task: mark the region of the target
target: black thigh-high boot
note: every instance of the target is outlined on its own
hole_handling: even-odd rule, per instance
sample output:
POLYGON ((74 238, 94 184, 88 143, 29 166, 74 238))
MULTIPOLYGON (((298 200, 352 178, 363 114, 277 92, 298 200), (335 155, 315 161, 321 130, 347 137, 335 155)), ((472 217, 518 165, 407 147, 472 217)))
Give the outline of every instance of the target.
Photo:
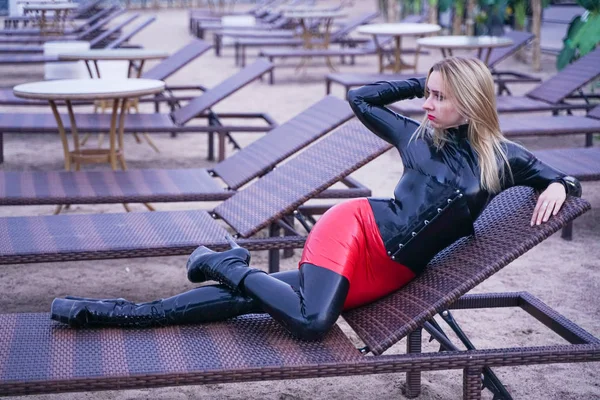
POLYGON ((300 265, 297 283, 283 281, 272 275, 262 274, 249 274, 244 278, 242 292, 258 301, 264 311, 268 313, 295 336, 305 340, 314 340, 319 338, 333 326, 341 312, 349 290, 349 282, 347 278, 328 269, 307 263, 300 265))
MULTIPOLYGON (((68 296, 64 299, 58 298, 53 301, 51 308, 51 318, 75 327, 94 326, 133 326, 140 327, 198 323, 222 320, 240 315, 252 313, 263 313, 262 308, 257 301, 238 292, 234 292, 222 285, 211 285, 198 288, 164 299, 151 302, 136 304, 121 298, 115 299, 94 299, 68 296)), ((280 279, 291 285, 297 286, 299 279, 298 271, 287 271, 273 274, 275 278, 280 279)))

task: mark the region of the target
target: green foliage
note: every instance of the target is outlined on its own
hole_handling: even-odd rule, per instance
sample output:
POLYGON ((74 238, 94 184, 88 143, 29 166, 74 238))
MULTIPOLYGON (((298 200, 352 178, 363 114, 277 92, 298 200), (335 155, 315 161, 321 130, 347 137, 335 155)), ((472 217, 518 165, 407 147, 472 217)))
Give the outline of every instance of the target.
POLYGON ((594 50, 600 41, 600 0, 578 0, 578 3, 587 9, 583 15, 575 17, 570 24, 563 42, 563 48, 557 58, 556 65, 558 70, 562 69, 570 63, 594 50))

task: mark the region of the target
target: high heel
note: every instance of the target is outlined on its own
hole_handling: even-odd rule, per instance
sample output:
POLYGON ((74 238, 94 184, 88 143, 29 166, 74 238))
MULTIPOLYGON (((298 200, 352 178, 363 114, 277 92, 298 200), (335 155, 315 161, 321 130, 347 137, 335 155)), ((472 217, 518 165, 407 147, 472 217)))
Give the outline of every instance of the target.
POLYGON ((264 272, 259 270, 249 267, 250 257, 250 253, 245 249, 236 244, 231 235, 226 235, 226 239, 229 243, 232 249, 221 252, 216 252, 209 249, 204 246, 199 246, 190 256, 186 265, 188 278, 192 282, 196 283, 208 280, 214 280, 219 282, 234 290, 238 290, 244 278, 249 274, 255 272, 264 272))

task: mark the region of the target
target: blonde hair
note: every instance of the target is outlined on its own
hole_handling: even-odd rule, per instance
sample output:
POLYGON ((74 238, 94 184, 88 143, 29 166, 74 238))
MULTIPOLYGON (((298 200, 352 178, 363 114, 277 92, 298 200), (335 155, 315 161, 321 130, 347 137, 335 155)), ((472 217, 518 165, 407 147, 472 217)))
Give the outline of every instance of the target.
MULTIPOLYGON (((479 160, 481 188, 493 193, 501 191, 501 180, 504 174, 504 168, 500 168, 499 160, 503 160, 510 174, 510 168, 505 150, 501 144, 506 141, 500 129, 498 115, 496 111, 496 101, 493 78, 487 66, 480 60, 471 58, 451 57, 436 63, 430 70, 427 77, 425 89, 425 99, 430 95, 427 86, 431 73, 435 71, 440 74, 444 87, 444 95, 453 103, 460 115, 466 118, 469 124, 467 136, 479 160)), ((447 140, 445 130, 433 128, 426 117, 410 139, 428 136, 432 138, 434 144, 439 150, 447 140)))

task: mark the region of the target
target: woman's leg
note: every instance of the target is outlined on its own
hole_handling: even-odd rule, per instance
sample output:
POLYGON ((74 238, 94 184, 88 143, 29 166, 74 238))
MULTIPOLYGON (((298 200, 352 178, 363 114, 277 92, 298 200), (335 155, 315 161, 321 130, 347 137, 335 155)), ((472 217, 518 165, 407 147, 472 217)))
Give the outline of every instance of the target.
MULTIPOLYGON (((238 292, 234 292, 222 285, 207 285, 164 299, 143 303, 133 303, 123 299, 91 299, 71 297, 54 299, 51 308, 51 318, 58 321, 74 326, 159 326, 208 322, 222 320, 245 314, 263 312, 259 302, 238 292)), ((277 273, 271 276, 297 287, 300 273, 296 270, 277 273)))
POLYGON ((299 268, 297 276, 298 280, 296 284, 282 281, 271 275, 257 273, 248 275, 243 282, 243 292, 259 302, 263 310, 268 313, 294 335, 305 340, 313 340, 318 338, 328 331, 335 323, 343 308, 349 288, 349 282, 347 278, 331 270, 308 263, 303 263, 299 268))

